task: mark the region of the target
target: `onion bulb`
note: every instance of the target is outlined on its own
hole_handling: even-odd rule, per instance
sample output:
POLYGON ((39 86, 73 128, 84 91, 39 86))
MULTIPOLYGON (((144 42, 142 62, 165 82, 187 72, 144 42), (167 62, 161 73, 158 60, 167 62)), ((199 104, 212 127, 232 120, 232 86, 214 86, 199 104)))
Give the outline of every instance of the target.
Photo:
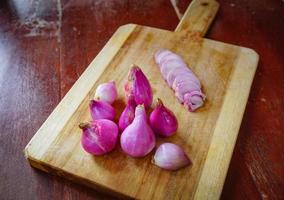
POLYGON ((78 126, 82 129, 83 133, 81 139, 81 144, 84 150, 89 153, 95 155, 102 155, 109 152, 114 149, 118 138, 118 129, 117 125, 113 122, 109 120, 105 119, 98 119, 100 120, 96 120, 89 122, 91 123, 82 123, 78 126))
POLYGON ((176 170, 191 164, 191 162, 189 158, 185 153, 181 147, 172 143, 165 143, 161 145, 160 145, 156 151, 152 162, 156 165, 164 169, 169 170, 176 170))
POLYGON ((127 154, 133 157, 143 157, 145 156, 152 151, 155 146, 156 140, 155 136, 151 128, 148 124, 147 120, 147 116, 143 105, 138 105, 135 110, 135 117, 132 123, 122 132, 120 140, 121 146, 123 151, 127 154))
POLYGON ((150 115, 150 122, 151 126, 156 134, 167 137, 173 135, 176 131, 178 127, 178 122, 173 112, 169 110, 169 109, 165 107, 160 99, 159 98, 156 106, 150 115))

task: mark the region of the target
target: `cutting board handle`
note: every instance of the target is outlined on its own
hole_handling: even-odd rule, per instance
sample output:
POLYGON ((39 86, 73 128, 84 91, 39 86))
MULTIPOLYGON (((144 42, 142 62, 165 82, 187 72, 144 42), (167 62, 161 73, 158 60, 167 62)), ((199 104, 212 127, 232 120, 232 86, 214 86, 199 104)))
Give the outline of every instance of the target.
POLYGON ((217 12, 219 7, 219 3, 214 0, 193 0, 187 9, 185 13, 177 27, 176 26, 175 32, 196 32, 200 34, 200 36, 204 36, 206 33, 215 16, 217 12))

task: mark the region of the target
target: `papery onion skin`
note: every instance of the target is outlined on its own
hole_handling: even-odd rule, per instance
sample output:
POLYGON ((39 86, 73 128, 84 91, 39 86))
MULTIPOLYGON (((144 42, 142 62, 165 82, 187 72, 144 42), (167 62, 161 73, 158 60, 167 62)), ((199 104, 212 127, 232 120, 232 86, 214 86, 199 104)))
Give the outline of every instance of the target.
POLYGON ((121 115, 119 119, 119 129, 122 131, 131 124, 134 119, 135 115, 135 112, 136 104, 133 97, 130 97, 128 100, 127 104, 121 115))
POLYGON ((138 105, 135 110, 135 117, 132 123, 123 131, 121 135, 120 142, 122 149, 125 153, 133 157, 143 157, 145 156, 152 151, 155 146, 156 142, 156 139, 154 134, 151 128, 148 124, 147 120, 147 116, 143 105, 138 105))
POLYGON ((168 137, 174 134, 177 130, 178 126, 178 122, 173 112, 163 105, 162 101, 159 98, 157 104, 157 105, 151 113, 150 116, 150 122, 151 126, 156 134, 157 134, 164 137, 168 137))
POLYGON ((84 150, 89 153, 93 155, 102 155, 107 153, 111 151, 115 148, 117 142, 118 136, 118 129, 117 125, 113 122, 109 120, 105 119, 100 119, 98 120, 94 120, 89 123, 82 123, 78 126, 82 129, 83 133, 81 139, 81 144, 84 150))
POLYGON ((175 144, 171 143, 162 143, 157 149, 153 158, 153 160, 152 162, 156 165, 164 169, 169 170, 177 170, 191 164, 191 160, 189 158, 185 153, 183 149, 179 146, 175 144))
POLYGON ((127 101, 130 96, 133 96, 136 104, 142 104, 146 107, 144 108, 148 108, 151 106, 153 98, 152 90, 149 82, 147 78, 140 68, 138 66, 134 65, 133 65, 130 70, 128 75, 128 79, 124 87, 127 101))
POLYGON ((103 101, 95 100, 91 100, 89 105, 91 114, 93 120, 102 119, 106 119, 113 120, 115 117, 115 109, 108 103, 103 101))
POLYGON ((110 104, 111 104, 116 100, 117 96, 117 91, 116 86, 114 81, 110 81, 110 82, 100 84, 97 88, 95 94, 95 99, 102 101, 104 101, 110 104))
POLYGON ((176 97, 178 98, 179 102, 183 103, 188 110, 192 112, 199 108, 204 104, 205 96, 201 90, 201 86, 200 82, 196 76, 187 66, 183 59, 178 55, 170 51, 165 49, 160 49, 155 55, 155 61, 159 67, 162 75, 165 80, 166 80, 168 84, 175 92, 176 97))

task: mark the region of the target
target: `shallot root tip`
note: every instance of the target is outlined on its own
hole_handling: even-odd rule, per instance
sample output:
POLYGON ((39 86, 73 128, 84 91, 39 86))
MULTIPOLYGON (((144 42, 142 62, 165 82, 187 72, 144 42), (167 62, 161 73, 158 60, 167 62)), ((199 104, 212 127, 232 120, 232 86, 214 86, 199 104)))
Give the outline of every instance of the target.
POLYGON ((159 98, 157 98, 157 106, 162 106, 163 104, 162 100, 159 98))
POLYGON ((83 122, 79 124, 79 128, 83 130, 88 128, 89 126, 90 128, 90 124, 86 122, 83 122))

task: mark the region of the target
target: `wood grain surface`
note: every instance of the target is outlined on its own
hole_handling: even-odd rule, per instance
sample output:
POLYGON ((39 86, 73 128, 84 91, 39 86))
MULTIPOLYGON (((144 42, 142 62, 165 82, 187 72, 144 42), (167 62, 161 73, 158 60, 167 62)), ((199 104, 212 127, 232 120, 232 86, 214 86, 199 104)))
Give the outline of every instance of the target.
MULTIPOLYGON (((58 16, 58 1, 39 1, 39 5, 31 1, 20 1, 26 3, 26 7, 20 6, 16 9, 16 1, 1 1, 0 20, 0 50, 1 116, 1 141, 0 154, 2 159, 0 171, 1 175, 0 190, 1 199, 113 199, 107 196, 61 179, 32 170, 26 163, 22 154, 22 149, 58 103, 110 37, 118 26, 129 22, 153 26, 173 30, 179 21, 169 1, 146 1, 142 3, 123 1, 119 2, 113 1, 70 1, 61 2, 63 17, 58 16), (40 21, 30 16, 36 16, 47 21, 48 27, 38 27, 35 22, 40 21), (45 6, 45 9, 35 9, 40 6, 45 6)), ((221 199, 283 199, 283 133, 283 74, 284 56, 283 42, 284 27, 283 16, 283 3, 279 1, 220 1, 221 6, 215 22, 206 37, 253 48, 261 55, 260 64, 258 68, 235 150, 221 199)), ((189 2, 180 1, 178 6, 182 13, 189 2)))

